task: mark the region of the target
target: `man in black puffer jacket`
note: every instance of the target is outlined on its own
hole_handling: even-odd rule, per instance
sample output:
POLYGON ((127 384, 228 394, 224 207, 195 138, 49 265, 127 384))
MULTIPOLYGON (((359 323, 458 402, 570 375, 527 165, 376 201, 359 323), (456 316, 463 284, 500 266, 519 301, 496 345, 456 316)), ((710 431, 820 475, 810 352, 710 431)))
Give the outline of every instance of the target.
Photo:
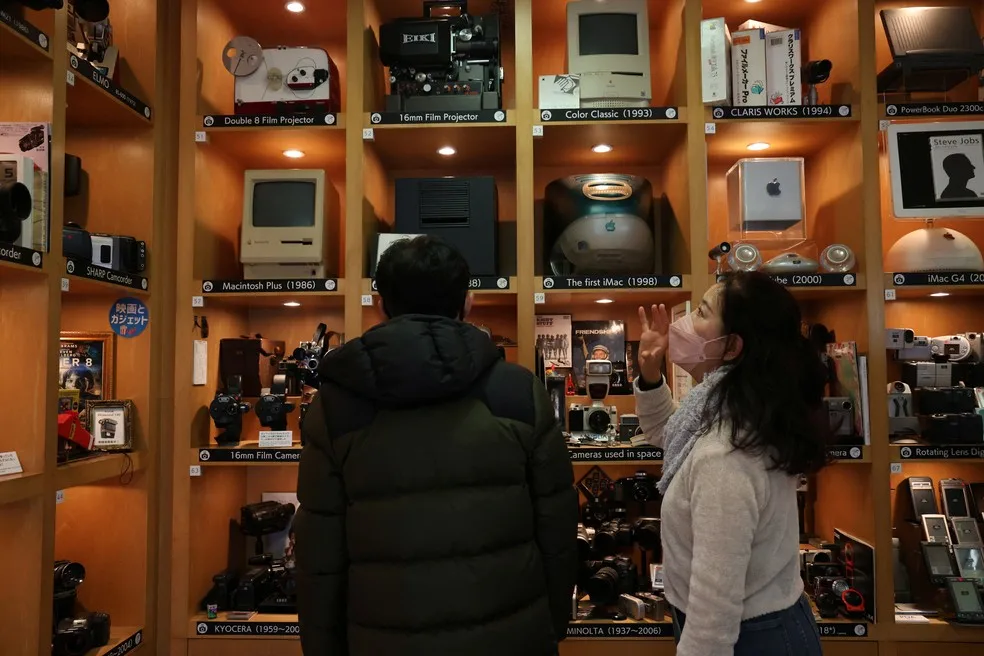
POLYGON ((298 607, 304 656, 553 656, 566 633, 577 566, 576 531, 578 512, 571 462, 542 384, 527 370, 504 362, 498 349, 483 331, 462 321, 470 308, 468 265, 457 251, 433 237, 419 237, 391 245, 377 265, 376 282, 387 321, 329 354, 320 366, 321 389, 306 415, 298 484, 299 511, 295 518, 298 607))

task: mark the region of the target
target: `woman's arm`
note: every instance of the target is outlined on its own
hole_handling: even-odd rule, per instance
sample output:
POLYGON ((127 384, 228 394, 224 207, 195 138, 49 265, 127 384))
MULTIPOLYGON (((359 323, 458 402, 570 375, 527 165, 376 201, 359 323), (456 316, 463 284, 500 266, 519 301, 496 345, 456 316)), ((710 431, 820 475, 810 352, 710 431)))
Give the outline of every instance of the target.
POLYGON ((755 531, 759 521, 760 507, 755 481, 754 463, 730 453, 713 450, 697 454, 692 465, 690 496, 693 538, 693 552, 684 630, 676 652, 677 656, 731 656, 739 636, 745 593, 746 576, 755 531))
POLYGON ((649 443, 658 447, 663 446, 663 429, 667 421, 677 407, 674 401, 668 385, 664 379, 655 384, 646 384, 641 377, 637 377, 633 385, 636 404, 636 413, 639 417, 640 426, 649 443))

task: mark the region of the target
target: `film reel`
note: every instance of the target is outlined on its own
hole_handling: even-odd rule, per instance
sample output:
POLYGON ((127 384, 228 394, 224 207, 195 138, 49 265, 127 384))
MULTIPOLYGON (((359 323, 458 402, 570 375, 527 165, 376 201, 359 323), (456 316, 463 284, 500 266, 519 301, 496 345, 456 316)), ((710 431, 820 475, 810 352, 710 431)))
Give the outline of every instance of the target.
POLYGON ((263 53, 260 45, 254 38, 243 36, 237 36, 226 45, 223 51, 223 63, 226 69, 233 75, 239 77, 251 75, 257 71, 263 62, 263 53))

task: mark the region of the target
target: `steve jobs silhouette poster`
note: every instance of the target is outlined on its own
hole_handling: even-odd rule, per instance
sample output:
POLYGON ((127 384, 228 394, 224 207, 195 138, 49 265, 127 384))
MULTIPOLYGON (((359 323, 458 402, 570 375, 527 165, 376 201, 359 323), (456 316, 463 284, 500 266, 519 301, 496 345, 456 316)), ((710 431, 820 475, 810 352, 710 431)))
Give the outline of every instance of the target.
POLYGON ((935 193, 937 201, 946 202, 958 202, 963 200, 984 198, 984 137, 980 134, 964 134, 932 136, 930 142, 935 193))

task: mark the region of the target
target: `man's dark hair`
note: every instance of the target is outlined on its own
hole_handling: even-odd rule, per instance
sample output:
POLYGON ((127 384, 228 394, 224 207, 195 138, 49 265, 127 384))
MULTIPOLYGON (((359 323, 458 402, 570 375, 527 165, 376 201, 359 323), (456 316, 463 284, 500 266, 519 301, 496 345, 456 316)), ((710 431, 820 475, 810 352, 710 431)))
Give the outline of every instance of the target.
POLYGON ((425 235, 395 242, 382 254, 377 266, 375 280, 387 316, 393 318, 406 314, 436 315, 456 319, 462 318, 470 276, 468 264, 459 251, 439 238, 425 235))

